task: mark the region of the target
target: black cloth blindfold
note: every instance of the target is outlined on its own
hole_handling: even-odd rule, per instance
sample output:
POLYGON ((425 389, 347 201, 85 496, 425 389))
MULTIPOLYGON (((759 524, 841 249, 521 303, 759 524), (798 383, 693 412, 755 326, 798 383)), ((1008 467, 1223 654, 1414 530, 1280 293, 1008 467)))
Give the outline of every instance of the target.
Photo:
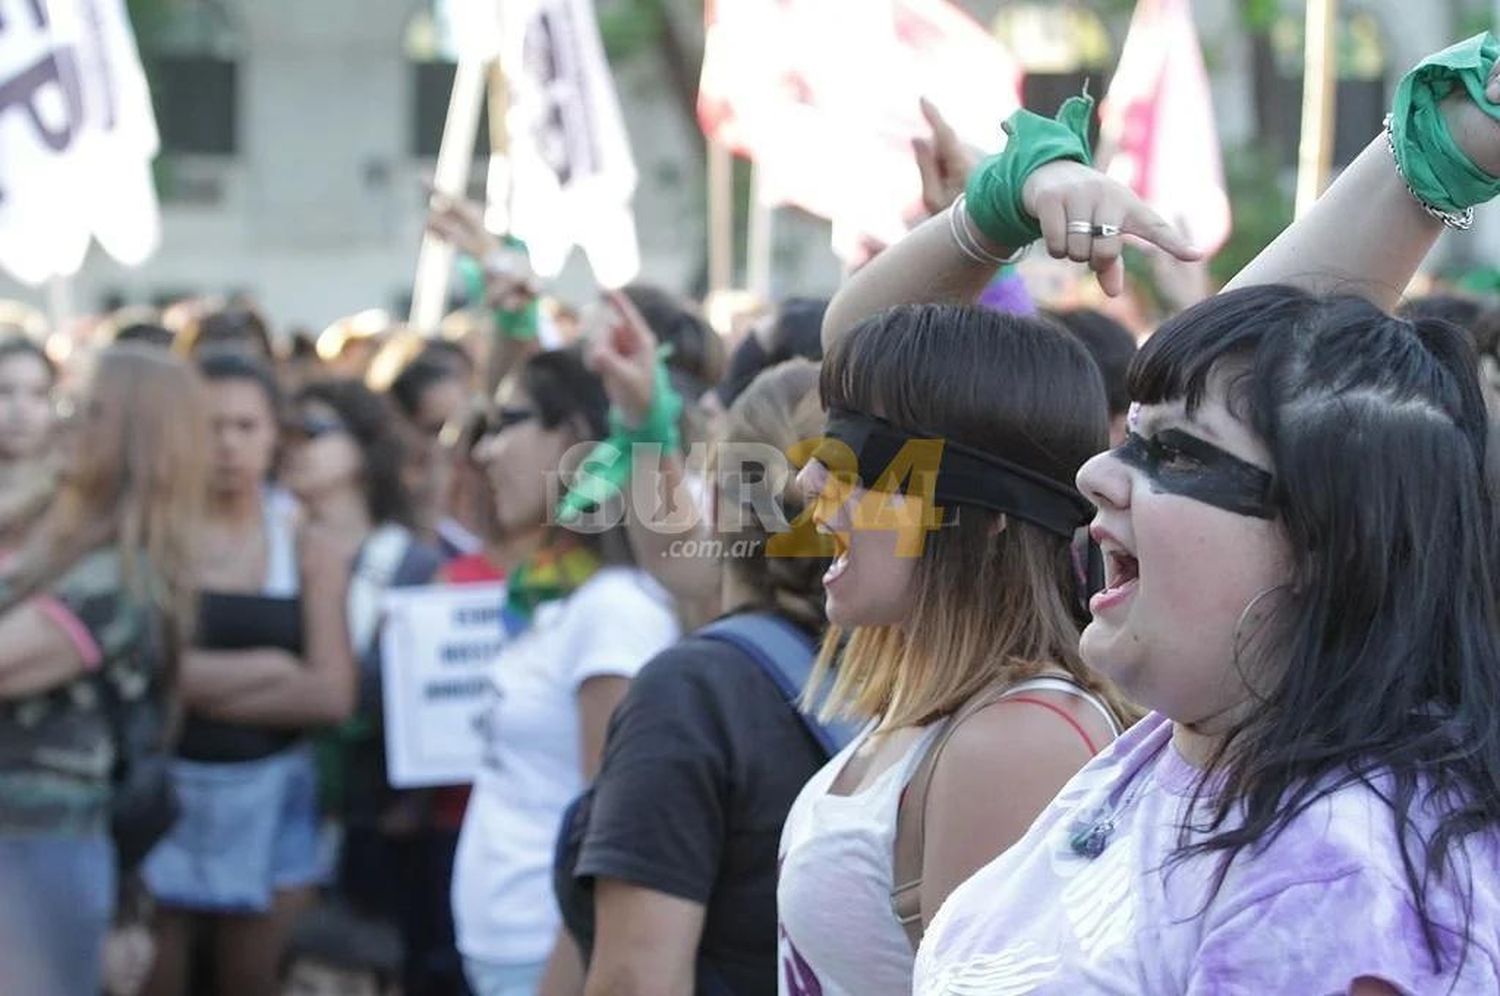
MULTIPOLYGON (((1068 539, 1093 516, 1093 506, 1073 487, 1011 461, 941 438, 909 434, 878 417, 847 410, 831 409, 824 433, 825 441, 812 455, 836 474, 856 472, 862 486, 869 490, 899 491, 909 475, 896 473, 898 456, 908 443, 928 441, 938 445, 937 467, 921 466, 919 459, 909 463, 911 476, 936 473, 932 493, 939 506, 974 506, 1013 516, 1068 539), (837 440, 853 454, 857 466, 851 468, 825 440, 837 440)), ((924 488, 906 488, 906 493, 920 493, 924 488)))
POLYGON ((1273 496, 1274 479, 1272 474, 1193 435, 1177 429, 1164 429, 1148 440, 1134 432, 1128 433, 1125 442, 1114 451, 1117 459, 1144 472, 1157 490, 1202 502, 1235 514, 1270 519, 1278 515, 1273 496))

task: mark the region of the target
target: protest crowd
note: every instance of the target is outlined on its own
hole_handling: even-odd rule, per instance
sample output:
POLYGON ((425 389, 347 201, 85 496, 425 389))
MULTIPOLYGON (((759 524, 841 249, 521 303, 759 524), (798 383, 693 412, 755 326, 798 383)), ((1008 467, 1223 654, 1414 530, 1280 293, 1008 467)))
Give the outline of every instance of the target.
POLYGON ((454 251, 465 304, 436 335, 359 315, 294 340, 251 300, 198 298, 95 316, 84 345, 61 358, 17 307, 0 322, 0 996, 978 996, 984 994, 1500 994, 1500 481, 1492 454, 1500 303, 1453 293, 1405 294, 1432 244, 1500 194, 1500 43, 1487 33, 1446 51, 1402 79, 1387 126, 1298 219, 1216 293, 1180 303, 1141 338, 1099 309, 1038 307, 1013 270, 1025 252, 1065 261, 1106 300, 1126 292, 1125 245, 1192 267, 1205 252, 1129 187, 1093 166, 1086 93, 1051 116, 1016 110, 999 153, 974 155, 931 105, 917 158, 926 217, 850 271, 832 298, 775 301, 722 335, 697 302, 644 282, 568 302, 529 266, 525 244, 485 227, 484 205, 434 189, 426 232, 454 251), (472 642, 433 647, 440 612, 461 620, 472 642), (433 758, 448 743, 473 745, 470 765, 433 758))

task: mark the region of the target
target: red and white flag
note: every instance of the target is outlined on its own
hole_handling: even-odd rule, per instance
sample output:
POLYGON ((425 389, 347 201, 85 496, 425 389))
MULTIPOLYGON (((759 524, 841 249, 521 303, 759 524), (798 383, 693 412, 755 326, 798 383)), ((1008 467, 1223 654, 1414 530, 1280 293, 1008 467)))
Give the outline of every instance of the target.
POLYGON ((1138 0, 1109 92, 1101 105, 1101 161, 1109 175, 1129 186, 1167 220, 1177 223, 1196 246, 1211 253, 1219 248, 1230 234, 1231 218, 1208 79, 1193 21, 1190 0, 1138 0))
POLYGON ((906 218, 920 206, 921 183, 910 143, 928 132, 918 104, 924 95, 935 104, 965 142, 987 150, 999 146, 1001 121, 1019 107, 1021 72, 1008 51, 983 28, 947 0, 707 0, 706 45, 697 112, 705 135, 756 161, 763 196, 768 203, 793 205, 833 221, 833 247, 845 260, 857 257, 866 241, 891 243, 906 233, 906 218))

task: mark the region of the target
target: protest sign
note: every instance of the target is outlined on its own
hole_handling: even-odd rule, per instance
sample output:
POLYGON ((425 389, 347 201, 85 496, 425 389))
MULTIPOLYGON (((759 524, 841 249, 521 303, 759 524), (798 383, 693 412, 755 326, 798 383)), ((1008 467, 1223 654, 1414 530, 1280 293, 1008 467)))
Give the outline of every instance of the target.
POLYGON ((480 760, 482 741, 475 723, 490 694, 489 670, 507 637, 502 617, 506 591, 504 584, 412 587, 389 592, 383 601, 382 668, 388 779, 394 788, 410 788, 471 782, 480 760))

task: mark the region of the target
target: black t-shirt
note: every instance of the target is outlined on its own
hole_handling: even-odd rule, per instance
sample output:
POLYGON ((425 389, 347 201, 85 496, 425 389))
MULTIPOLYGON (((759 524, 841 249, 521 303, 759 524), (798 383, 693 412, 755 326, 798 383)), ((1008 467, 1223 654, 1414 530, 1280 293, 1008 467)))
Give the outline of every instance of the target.
POLYGON ((595 783, 580 847, 563 847, 555 882, 564 920, 588 957, 593 941, 592 881, 597 877, 613 878, 705 905, 706 915, 700 946, 699 994, 716 993, 709 972, 735 996, 776 993, 776 893, 778 848, 783 822, 803 785, 827 758, 762 668, 733 645, 691 635, 651 660, 635 679, 610 724, 601 770, 595 783))

